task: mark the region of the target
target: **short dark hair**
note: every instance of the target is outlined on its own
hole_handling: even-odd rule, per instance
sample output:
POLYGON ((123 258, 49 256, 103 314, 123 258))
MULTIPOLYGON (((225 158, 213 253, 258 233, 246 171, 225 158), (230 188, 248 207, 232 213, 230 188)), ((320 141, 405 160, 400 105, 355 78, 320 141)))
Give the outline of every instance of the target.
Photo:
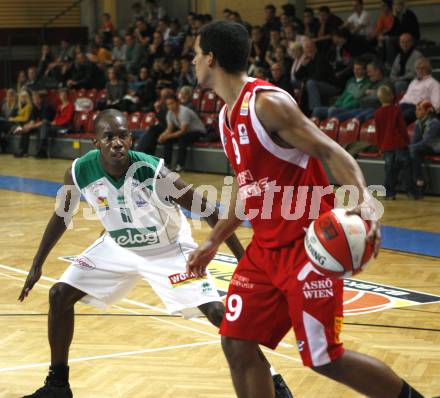
POLYGON ((310 13, 313 17, 314 13, 314 10, 312 8, 308 7, 306 7, 303 12, 304 13, 310 13))
POLYGON ((360 57, 358 57, 354 59, 353 64, 354 65, 360 65, 364 68, 365 68, 367 63, 365 59, 366 58, 360 57))
POLYGON ((323 6, 319 7, 319 12, 324 12, 328 14, 330 14, 330 8, 327 6, 323 6))
POLYGON ((377 58, 375 58, 368 62, 368 65, 370 65, 374 68, 378 70, 383 74, 381 75, 385 75, 385 67, 381 60, 377 58))
POLYGON ((265 10, 270 10, 274 13, 276 13, 276 7, 272 4, 268 4, 265 6, 265 10))
POLYGON ((287 16, 291 16, 295 17, 296 15, 296 9, 295 5, 289 3, 285 3, 287 4, 282 5, 282 8, 284 12, 287 16))
POLYGON ((250 49, 250 38, 248 33, 244 26, 238 23, 226 21, 216 21, 208 24, 200 29, 200 45, 202 52, 206 55, 212 52, 221 67, 228 73, 235 73, 247 71, 248 60, 250 49))
POLYGON ((178 99, 176 95, 174 94, 170 94, 168 95, 164 98, 165 100, 165 101, 170 99, 176 101, 174 102, 178 102, 178 99))
POLYGON ((127 124, 127 119, 125 115, 120 111, 115 109, 106 109, 98 114, 94 121, 94 130, 95 134, 97 134, 99 125, 100 125, 103 119, 111 117, 120 117, 124 119, 127 124))

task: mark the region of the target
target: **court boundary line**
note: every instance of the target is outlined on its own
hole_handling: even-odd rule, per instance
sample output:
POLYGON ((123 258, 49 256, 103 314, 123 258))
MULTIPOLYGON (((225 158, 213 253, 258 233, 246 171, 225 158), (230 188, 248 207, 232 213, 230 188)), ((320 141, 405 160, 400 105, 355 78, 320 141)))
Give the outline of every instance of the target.
MULTIPOLYGON (((219 338, 219 335, 185 325, 183 325, 161 318, 150 316, 149 318, 156 320, 162 323, 168 324, 179 328, 184 329, 211 337, 219 338)), ((142 308, 146 308, 154 311, 167 314, 168 312, 164 309, 129 299, 123 299, 122 301, 142 308)), ((298 363, 303 363, 300 359, 262 347, 262 351, 281 358, 298 363)), ((1 264, 0 263, 0 268, 4 269, 24 275, 28 276, 28 272, 21 269, 1 264)), ((135 314, 142 315, 142 313, 129 308, 127 308, 117 305, 113 305, 114 308, 135 314)), ((214 327, 214 326, 207 322, 199 319, 188 319, 191 321, 214 327)), ((59 280, 42 275, 40 279, 54 283, 59 280)), ((7 274, 1 273, 3 275, 12 279, 25 281, 25 279, 18 278, 7 274)), ((42 287, 49 290, 51 286, 48 286, 37 282, 35 286, 42 287)), ((294 346, 286 343, 281 344, 289 348, 294 346)), ((219 339, 216 343, 220 344, 219 339)))

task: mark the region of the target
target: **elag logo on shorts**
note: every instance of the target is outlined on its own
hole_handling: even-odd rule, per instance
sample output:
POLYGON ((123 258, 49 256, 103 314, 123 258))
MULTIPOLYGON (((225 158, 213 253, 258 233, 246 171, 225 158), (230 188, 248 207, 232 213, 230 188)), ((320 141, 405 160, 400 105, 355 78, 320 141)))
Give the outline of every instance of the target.
POLYGON ((96 269, 96 267, 94 263, 90 260, 84 257, 76 257, 73 263, 73 266, 75 266, 81 269, 86 271, 90 271, 96 269))
POLYGON ((148 246, 160 243, 160 240, 155 227, 149 227, 145 228, 141 228, 137 229, 133 228, 129 228, 113 231, 109 231, 110 235, 118 245, 122 247, 127 248, 139 247, 148 246))
POLYGON ((196 278, 194 274, 189 275, 186 273, 176 273, 178 274, 169 275, 168 277, 170 281, 173 288, 174 288, 187 284, 194 282, 197 280, 201 279, 205 279, 208 277, 206 276, 205 276, 201 278, 196 278))

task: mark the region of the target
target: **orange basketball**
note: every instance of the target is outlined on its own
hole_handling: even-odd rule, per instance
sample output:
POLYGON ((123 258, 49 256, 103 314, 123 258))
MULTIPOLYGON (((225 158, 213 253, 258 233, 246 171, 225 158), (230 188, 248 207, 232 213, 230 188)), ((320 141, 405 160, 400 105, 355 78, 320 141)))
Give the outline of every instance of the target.
POLYGON ((359 273, 367 264, 371 258, 374 250, 374 246, 365 240, 369 230, 369 225, 359 215, 347 215, 345 209, 334 209, 323 214, 316 220, 311 223, 307 231, 304 242, 306 251, 310 259, 320 272, 329 277, 348 277, 359 273))

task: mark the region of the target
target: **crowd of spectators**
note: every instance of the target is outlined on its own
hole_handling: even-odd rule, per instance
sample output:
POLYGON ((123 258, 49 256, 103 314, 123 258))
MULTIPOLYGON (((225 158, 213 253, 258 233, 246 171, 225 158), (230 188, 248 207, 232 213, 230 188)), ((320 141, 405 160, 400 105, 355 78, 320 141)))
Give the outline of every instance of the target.
MULTIPOLYGON (((186 146, 195 140, 203 139, 206 130, 196 112, 191 109, 192 90, 198 85, 191 62, 195 40, 201 27, 212 20, 212 16, 189 13, 183 26, 178 20, 169 18, 162 7, 154 0, 133 4, 131 24, 118 30, 113 24, 111 14, 105 13, 102 17, 102 23, 86 47, 62 39, 57 49, 44 45, 37 65, 19 73, 15 90, 9 90, 2 108, 0 127, 3 144, 8 132, 22 135, 19 156, 26 156, 29 132, 37 132, 40 139, 38 157, 47 157, 47 137, 59 132, 68 131, 72 124, 73 108, 64 89, 105 89, 105 95, 98 99, 95 110, 114 108, 127 112, 156 112, 158 123, 147 131, 136 131, 136 148, 154 153, 157 143, 164 143, 167 163, 171 163, 172 143, 177 142, 182 149, 176 166, 179 170, 184 168, 186 146), (48 111, 38 104, 39 93, 49 87, 61 87, 59 107, 48 111), (37 93, 34 100, 24 93, 37 93)), ((265 20, 259 25, 251 25, 242 19, 238 12, 228 9, 223 10, 223 18, 243 25, 250 32, 251 46, 248 74, 265 79, 282 88, 294 96, 306 114, 323 119, 333 116, 341 121, 356 117, 362 123, 374 117, 375 113, 382 105, 377 93, 381 87, 388 87, 407 126, 417 120, 417 105, 424 101, 430 103, 431 117, 440 111, 440 83, 432 77, 430 62, 418 48, 420 37, 419 23, 414 12, 406 7, 404 0, 383 0, 378 18, 374 21, 361 0, 354 0, 352 14, 344 21, 325 5, 316 10, 307 7, 301 17, 297 15, 293 4, 284 4, 279 11, 272 3, 265 6, 265 20)))

